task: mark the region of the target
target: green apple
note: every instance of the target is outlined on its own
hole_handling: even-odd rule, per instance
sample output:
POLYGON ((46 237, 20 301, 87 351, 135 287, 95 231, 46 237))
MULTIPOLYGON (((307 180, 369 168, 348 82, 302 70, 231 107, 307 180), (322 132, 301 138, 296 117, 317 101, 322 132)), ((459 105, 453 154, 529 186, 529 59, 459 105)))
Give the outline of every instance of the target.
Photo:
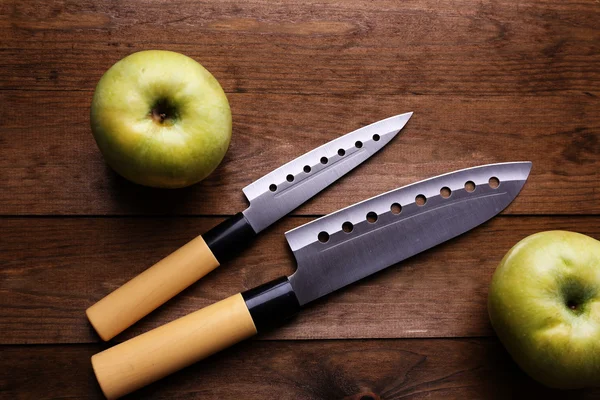
POLYGON ((520 241, 505 255, 494 274, 488 296, 488 309, 491 322, 499 338, 518 365, 533 378, 550 387, 564 389, 600 386, 600 241, 579 233, 563 231, 547 231, 532 235, 520 241))
POLYGON ((151 50, 134 53, 117 62, 100 79, 94 94, 91 109, 91 128, 98 146, 108 164, 122 176, 136 183, 152 187, 173 188, 183 187, 196 183, 208 176, 221 162, 229 146, 232 127, 231 112, 226 95, 213 75, 193 59, 181 54, 168 51, 151 50))

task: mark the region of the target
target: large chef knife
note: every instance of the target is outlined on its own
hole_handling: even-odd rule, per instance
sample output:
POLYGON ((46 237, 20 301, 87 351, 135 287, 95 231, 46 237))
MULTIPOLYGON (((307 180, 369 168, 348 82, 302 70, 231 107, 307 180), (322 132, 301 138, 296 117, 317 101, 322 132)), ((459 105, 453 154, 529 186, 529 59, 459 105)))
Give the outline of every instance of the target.
POLYGON ((296 272, 289 277, 283 277, 231 297, 129 340, 93 356, 92 361, 94 370, 104 394, 110 399, 122 396, 281 322, 296 313, 305 304, 463 233, 490 219, 508 206, 521 190, 531 170, 531 162, 513 162, 475 167, 439 176, 391 191, 341 210, 287 232, 286 237, 298 263, 296 272))
POLYGON ((301 156, 266 175, 242 189, 250 204, 247 209, 226 220, 203 235, 197 237, 141 274, 134 278, 87 309, 86 313, 93 326, 103 340, 109 340, 139 320, 214 269, 248 244, 257 234, 306 201, 367 159, 388 143, 406 124, 413 113, 406 113, 379 121, 354 131, 327 143, 301 156))

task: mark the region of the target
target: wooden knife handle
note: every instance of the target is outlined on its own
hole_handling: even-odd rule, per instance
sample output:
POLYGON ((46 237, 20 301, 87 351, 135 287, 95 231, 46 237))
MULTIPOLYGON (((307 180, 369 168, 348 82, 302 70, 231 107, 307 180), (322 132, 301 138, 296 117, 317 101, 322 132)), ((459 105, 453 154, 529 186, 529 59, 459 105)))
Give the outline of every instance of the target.
POLYGON ((109 399, 116 399, 198 361, 287 319, 298 311, 300 306, 288 279, 284 277, 240 294, 235 295, 115 346, 93 356, 91 360, 95 374, 105 396, 109 399))
POLYGON ((217 267, 219 263, 207 245, 201 235, 194 239, 111 293, 87 309, 86 313, 89 320, 99 335, 104 340, 109 340, 142 318, 199 279, 217 267))
POLYGON ((86 314, 92 325, 103 340, 110 340, 220 265, 222 261, 248 243, 256 235, 241 213, 240 213, 210 230, 203 237, 199 236, 111 293, 87 309, 86 314))
POLYGON ((141 335, 95 355, 91 359, 94 371, 104 394, 109 399, 115 399, 142 387, 257 333, 255 325, 240 293, 141 335))

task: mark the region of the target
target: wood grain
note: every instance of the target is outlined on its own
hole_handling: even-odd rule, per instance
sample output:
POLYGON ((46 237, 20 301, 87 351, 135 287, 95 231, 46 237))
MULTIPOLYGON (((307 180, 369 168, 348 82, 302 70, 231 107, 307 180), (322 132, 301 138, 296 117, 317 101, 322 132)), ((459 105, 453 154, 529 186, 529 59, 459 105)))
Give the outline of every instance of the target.
POLYGON ((568 2, 553 0, 527 2, 446 0, 429 3, 417 1, 319 1, 225 1, 171 2, 167 5, 153 1, 95 2, 91 1, 73 2, 58 0, 36 3, 9 0, 1 3, 0 24, 3 66, 0 70, 0 89, 92 90, 100 77, 110 65, 133 51, 152 48, 163 48, 185 53, 199 60, 216 75, 228 92, 358 95, 368 93, 373 96, 422 94, 482 96, 543 94, 558 95, 573 94, 597 97, 600 92, 600 33, 597 28, 600 10, 594 1, 568 2))
POLYGON ((494 97, 482 98, 427 96, 364 96, 341 99, 329 96, 310 96, 233 94, 229 95, 234 117, 234 132, 230 149, 220 167, 203 183, 181 190, 157 190, 134 185, 121 178, 106 166, 91 135, 88 116, 91 93, 70 91, 57 94, 53 92, 0 91, 0 102, 12 105, 0 122, 0 215, 66 214, 71 215, 230 215, 245 208, 246 204, 241 189, 268 172, 316 147, 345 133, 385 117, 408 111, 416 112, 400 135, 376 155, 296 211, 300 216, 325 214, 397 187, 453 170, 494 162, 532 160, 533 168, 530 178, 521 194, 504 213, 513 214, 600 214, 600 192, 597 187, 600 168, 600 99, 586 96, 549 97, 542 100, 536 97, 494 97))
POLYGON ((489 280, 502 255, 521 238, 544 229, 568 229, 600 238, 600 113, 600 8, 595 0, 472 1, 316 0, 130 1, 53 0, 32 2, 0 1, 0 333, 0 399, 103 398, 91 371, 90 356, 111 345, 268 280, 292 272, 295 265, 282 233, 316 217, 396 187, 439 174, 484 163, 533 160, 533 171, 522 193, 499 217, 465 235, 395 266, 314 304, 286 326, 221 353, 140 391, 129 398, 359 399, 600 398, 599 391, 559 392, 540 387, 519 370, 496 340, 487 318, 486 301, 489 280), (94 144, 89 127, 89 106, 96 83, 113 63, 134 51, 159 48, 181 52, 197 59, 217 77, 228 95, 233 112, 234 136, 223 164, 203 183, 182 190, 164 191, 135 186, 110 171, 94 144), (267 231, 241 256, 203 279, 110 343, 102 345, 85 318, 84 309, 201 232, 245 207, 242 188, 276 167, 333 138, 374 121, 406 111, 416 112, 404 131, 380 153, 267 231))
MULTIPOLYGON (((2 344, 67 343, 96 342, 100 340, 88 323, 83 310, 163 257, 221 220, 217 218, 2 218, 0 224, 4 242, 0 250, 0 327, 2 344)), ((412 258, 308 306, 294 320, 260 339, 452 337, 486 336, 493 334, 487 315, 487 289, 493 273, 502 256, 517 242, 528 235, 542 230, 561 229, 582 232, 600 240, 600 217, 498 217, 471 232, 412 258)), ((151 329, 244 290, 293 272, 295 264, 282 232, 311 220, 306 218, 286 218, 258 240, 238 258, 219 268, 116 338, 118 342, 151 329)))
MULTIPOLYGON (((126 399, 223 399, 227 398, 260 399, 326 400, 335 399, 355 400, 404 399, 524 399, 533 398, 556 399, 598 399, 600 390, 576 391, 558 391, 545 388, 533 381, 520 371, 496 339, 483 339, 421 339, 358 341, 302 341, 282 342, 254 341, 243 343, 187 368, 131 395, 126 399)), ((47 399, 60 397, 66 399, 103 399, 100 389, 95 381, 89 360, 93 354, 101 350, 100 345, 46 345, 42 346, 0 346, 0 399, 47 399)))
POLYGON ((257 329, 243 297, 238 293, 177 320, 94 355, 91 360, 94 372, 104 394, 110 400, 119 398, 171 374, 256 335, 257 329))

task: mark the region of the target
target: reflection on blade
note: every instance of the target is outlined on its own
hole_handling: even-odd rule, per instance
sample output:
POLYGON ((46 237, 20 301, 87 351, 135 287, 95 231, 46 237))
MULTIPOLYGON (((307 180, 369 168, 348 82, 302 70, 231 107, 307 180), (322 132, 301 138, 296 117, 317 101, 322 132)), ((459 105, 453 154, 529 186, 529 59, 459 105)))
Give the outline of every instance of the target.
POLYGON ((301 156, 266 175, 243 189, 250 205, 243 213, 256 233, 261 231, 309 199, 348 172, 370 157, 387 144, 404 126, 410 118, 412 112, 385 119, 354 131, 327 143, 301 156))
POLYGON ((531 168, 530 161, 487 165, 462 170, 429 179, 388 192, 333 213, 287 232, 286 237, 298 263, 298 269, 289 279, 301 304, 305 304, 349 284, 470 230, 493 217, 507 207, 518 194, 526 181, 531 168), (426 200, 425 205, 418 205, 415 200, 418 196, 426 200), (494 187, 497 179, 499 186, 494 187))

